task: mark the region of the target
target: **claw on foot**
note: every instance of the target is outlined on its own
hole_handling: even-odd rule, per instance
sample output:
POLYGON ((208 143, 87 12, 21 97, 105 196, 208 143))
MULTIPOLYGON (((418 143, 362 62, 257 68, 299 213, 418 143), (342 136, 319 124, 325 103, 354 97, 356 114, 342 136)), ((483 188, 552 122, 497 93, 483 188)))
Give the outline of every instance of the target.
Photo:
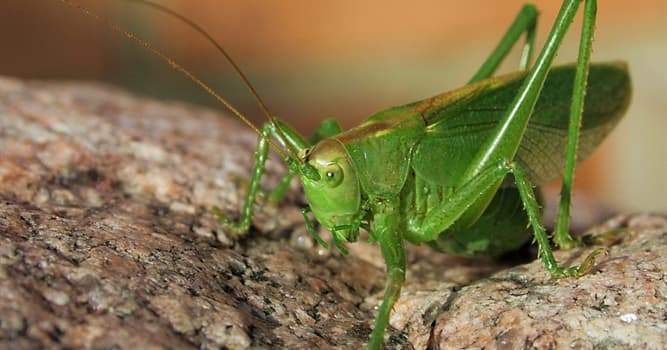
POLYGON ((615 228, 599 234, 587 234, 582 236, 581 240, 583 244, 590 245, 601 245, 610 246, 615 244, 622 240, 625 235, 632 237, 636 235, 636 231, 630 228, 615 228))
POLYGON ((579 277, 584 275, 591 271, 595 264, 596 257, 603 255, 607 255, 609 251, 605 248, 597 248, 586 257, 584 261, 580 265, 567 268, 558 268, 551 272, 552 277, 556 278, 575 277, 579 277))
POLYGON ((230 230, 234 234, 238 236, 243 236, 246 232, 240 228, 240 224, 228 218, 226 214, 217 206, 213 206, 210 210, 211 214, 217 218, 221 225, 230 230))
POLYGON ((216 206, 214 206, 209 209, 210 213, 214 216, 219 220, 221 224, 226 225, 226 221, 227 223, 229 220, 220 208, 216 206))
POLYGON ((586 274, 591 271, 595 264, 595 260, 597 256, 602 255, 608 255, 608 249, 604 248, 598 248, 588 255, 584 261, 578 268, 576 276, 580 276, 586 274))

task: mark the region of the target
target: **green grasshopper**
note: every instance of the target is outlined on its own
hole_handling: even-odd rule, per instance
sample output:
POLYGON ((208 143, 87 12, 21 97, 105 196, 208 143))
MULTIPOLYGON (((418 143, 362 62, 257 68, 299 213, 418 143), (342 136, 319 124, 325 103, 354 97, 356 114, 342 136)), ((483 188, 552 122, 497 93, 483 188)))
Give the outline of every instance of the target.
POLYGON ((592 270, 597 255, 607 252, 602 248, 594 249, 579 266, 563 267, 556 262, 542 222, 540 208, 533 187, 563 174, 560 208, 552 241, 560 248, 570 248, 580 243, 568 233, 570 201, 576 161, 589 155, 616 125, 629 104, 631 89, 627 67, 622 63, 590 64, 597 1, 586 0, 577 64, 552 67, 553 60, 582 0, 565 0, 544 46, 534 64, 530 67, 538 12, 533 5, 525 5, 497 46, 466 86, 456 90, 373 114, 356 127, 344 132, 335 120, 325 121, 310 140, 274 117, 227 53, 197 25, 168 9, 144 0, 134 0, 178 17, 212 41, 238 72, 270 120, 259 130, 225 100, 186 70, 132 34, 114 27, 154 52, 208 91, 259 134, 255 157, 256 163, 239 221, 232 221, 217 209, 222 225, 241 235, 246 234, 250 227, 269 149, 272 145, 284 158, 289 171, 268 197, 272 201, 282 200, 294 175, 299 176, 309 204, 302 212, 309 232, 326 249, 329 245, 320 236, 309 215, 332 233, 333 245, 346 254, 344 243, 357 241, 363 228, 379 244, 387 269, 386 291, 368 345, 369 349, 381 349, 391 312, 405 281, 406 262, 404 243, 427 244, 437 251, 462 255, 498 255, 519 248, 533 236, 538 245, 538 255, 547 271, 554 277, 580 276, 592 270), (525 34, 526 40, 518 72, 496 77, 491 76, 514 45, 525 34))

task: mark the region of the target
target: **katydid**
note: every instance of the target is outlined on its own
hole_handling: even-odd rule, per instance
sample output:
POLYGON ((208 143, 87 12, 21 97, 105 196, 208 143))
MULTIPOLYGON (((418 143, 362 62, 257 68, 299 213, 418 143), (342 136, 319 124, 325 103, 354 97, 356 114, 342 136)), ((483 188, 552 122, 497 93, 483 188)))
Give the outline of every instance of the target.
MULTIPOLYGON (((463 255, 498 255, 518 248, 533 237, 538 245, 538 255, 547 271, 554 277, 580 276, 590 271, 603 248, 594 249, 578 266, 562 267, 554 258, 533 187, 561 175, 563 179, 559 209, 553 241, 559 247, 568 248, 580 243, 568 233, 570 200, 576 162, 588 156, 616 125, 629 104, 631 89, 627 67, 621 62, 590 64, 597 1, 585 0, 578 58, 575 64, 553 67, 552 61, 583 0, 565 0, 542 50, 531 66, 537 18, 534 5, 525 5, 491 54, 467 85, 459 89, 373 114, 356 127, 344 132, 334 120, 325 121, 311 139, 304 138, 296 130, 274 117, 224 49, 214 43, 234 67, 260 104, 269 120, 259 131, 225 100, 180 66, 132 34, 112 26, 153 51, 206 89, 259 134, 253 173, 239 220, 233 221, 217 210, 223 226, 241 235, 246 234, 251 226, 255 203, 269 150, 272 145, 284 158, 289 171, 268 198, 276 202, 283 198, 293 177, 300 178, 308 203, 302 213, 308 230, 323 247, 330 245, 320 237, 310 215, 332 234, 333 245, 345 253, 344 243, 357 241, 363 228, 379 246, 387 269, 386 289, 368 345, 370 349, 381 349, 392 308, 399 297, 406 271, 405 242, 428 245, 438 251, 463 255), (496 69, 511 49, 525 33, 526 40, 518 72, 494 77, 496 69)), ((195 24, 170 10, 144 0, 135 0, 176 16, 213 41, 210 36, 195 24)))

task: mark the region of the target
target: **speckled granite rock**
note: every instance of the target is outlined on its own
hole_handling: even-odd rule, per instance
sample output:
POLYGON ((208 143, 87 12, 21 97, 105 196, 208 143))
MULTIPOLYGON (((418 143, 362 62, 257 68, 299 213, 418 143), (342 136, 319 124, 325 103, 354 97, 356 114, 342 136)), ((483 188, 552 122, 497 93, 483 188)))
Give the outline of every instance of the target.
MULTIPOLYGON (((177 104, 138 99, 112 88, 89 84, 29 82, 0 78, 0 348, 250 348, 359 348, 365 344, 384 283, 383 266, 376 246, 363 243, 351 245, 351 254, 345 257, 319 249, 306 234, 299 210, 304 201, 296 186, 281 207, 262 207, 249 237, 240 240, 224 232, 207 209, 215 205, 230 213, 237 213, 244 193, 242 184, 234 179, 250 174, 255 136, 243 125, 216 112, 177 104)), ((509 268, 485 259, 466 259, 436 254, 423 247, 410 247, 408 281, 392 317, 388 347, 397 349, 450 348, 662 348, 667 341, 666 317, 667 215, 620 216, 606 225, 613 227, 631 227, 638 233, 612 248, 593 273, 578 279, 551 280, 538 262, 509 268)), ((284 169, 279 161, 269 161, 265 185, 270 186, 284 169)), ((578 261, 587 249, 556 253, 560 261, 578 261)))

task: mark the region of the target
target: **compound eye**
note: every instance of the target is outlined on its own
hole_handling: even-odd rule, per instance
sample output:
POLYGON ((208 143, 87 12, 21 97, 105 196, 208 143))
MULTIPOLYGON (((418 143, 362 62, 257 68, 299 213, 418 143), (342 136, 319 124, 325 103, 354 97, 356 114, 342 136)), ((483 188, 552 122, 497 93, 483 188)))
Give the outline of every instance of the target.
POLYGON ((324 175, 323 177, 325 182, 328 187, 335 187, 341 184, 343 180, 344 176, 342 168, 336 163, 331 163, 325 167, 324 171, 324 175))

